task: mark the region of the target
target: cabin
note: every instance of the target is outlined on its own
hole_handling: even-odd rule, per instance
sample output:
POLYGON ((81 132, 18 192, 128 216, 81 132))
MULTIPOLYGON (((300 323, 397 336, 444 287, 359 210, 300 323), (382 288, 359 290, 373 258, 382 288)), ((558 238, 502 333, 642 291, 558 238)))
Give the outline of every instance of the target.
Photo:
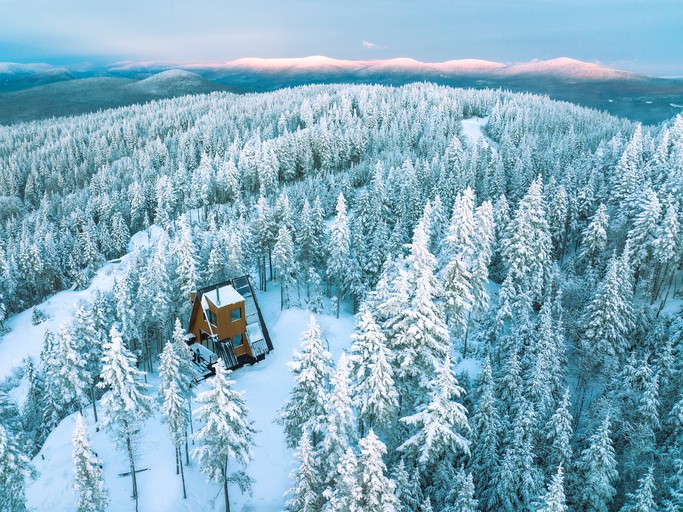
POLYGON ((189 294, 192 305, 186 340, 194 352, 210 366, 216 362, 218 358, 222 359, 227 369, 234 369, 246 364, 252 364, 265 358, 266 354, 274 349, 252 286, 248 276, 243 276, 199 289, 189 294))

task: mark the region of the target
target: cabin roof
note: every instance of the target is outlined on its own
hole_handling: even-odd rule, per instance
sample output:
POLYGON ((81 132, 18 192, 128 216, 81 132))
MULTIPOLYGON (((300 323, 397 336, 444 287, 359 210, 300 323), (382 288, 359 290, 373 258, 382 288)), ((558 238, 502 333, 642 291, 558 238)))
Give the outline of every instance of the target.
POLYGON ((213 304, 219 308, 225 306, 244 302, 244 297, 238 292, 235 289, 232 285, 225 285, 218 288, 208 291, 203 294, 203 298, 207 299, 213 304))

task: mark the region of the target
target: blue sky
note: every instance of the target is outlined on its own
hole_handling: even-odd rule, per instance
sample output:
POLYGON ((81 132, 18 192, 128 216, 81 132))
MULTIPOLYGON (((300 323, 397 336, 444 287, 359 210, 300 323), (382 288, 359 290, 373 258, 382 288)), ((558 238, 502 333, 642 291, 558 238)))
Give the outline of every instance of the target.
POLYGON ((429 62, 472 57, 509 63, 566 56, 623 69, 661 75, 683 75, 683 1, 679 0, 391 0, 192 0, 0 0, 0 61, 70 64, 82 62, 108 63, 123 60, 148 60, 193 61, 230 60, 242 57, 289 57, 319 55, 349 59, 410 57, 429 62))

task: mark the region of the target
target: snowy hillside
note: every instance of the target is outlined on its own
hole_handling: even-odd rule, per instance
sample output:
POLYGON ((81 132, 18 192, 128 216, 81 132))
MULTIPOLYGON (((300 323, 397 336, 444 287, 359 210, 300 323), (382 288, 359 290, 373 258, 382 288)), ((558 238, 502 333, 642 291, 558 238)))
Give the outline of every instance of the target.
MULTIPOLYGON (((680 317, 683 277, 683 116, 649 127, 544 97, 493 90, 464 90, 422 83, 395 88, 375 85, 323 85, 284 89, 273 93, 197 95, 0 128, 0 486, 0 510, 70 510, 85 502, 100 510, 201 510, 323 510, 480 511, 679 510, 683 494, 683 324, 680 317), (251 313, 238 307, 239 289, 258 298, 275 348, 262 362, 238 329, 251 313), (229 376, 219 362, 214 375, 191 388, 201 362, 187 347, 193 335, 206 358, 213 347, 231 367, 247 363, 229 376), (234 284, 248 274, 253 286, 234 284), (229 296, 229 310, 214 307, 229 296)), ((151 88, 179 81, 197 82, 195 75, 174 71, 148 80, 151 88)), ((312 59, 311 66, 334 64, 312 59)))

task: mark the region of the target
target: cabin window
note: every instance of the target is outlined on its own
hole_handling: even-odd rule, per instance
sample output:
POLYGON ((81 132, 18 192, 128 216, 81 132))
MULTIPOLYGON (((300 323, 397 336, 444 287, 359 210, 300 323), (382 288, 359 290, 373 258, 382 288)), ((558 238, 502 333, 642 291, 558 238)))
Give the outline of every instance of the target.
POLYGON ((217 318, 215 313, 209 309, 207 308, 205 311, 207 319, 209 323, 215 326, 217 325, 217 318))
POLYGON ((238 320, 242 318, 241 312, 241 308, 231 309, 231 321, 233 322, 238 320))
POLYGON ((242 334, 238 334, 234 336, 232 340, 233 344, 233 347, 236 348, 243 345, 243 336, 242 334))

